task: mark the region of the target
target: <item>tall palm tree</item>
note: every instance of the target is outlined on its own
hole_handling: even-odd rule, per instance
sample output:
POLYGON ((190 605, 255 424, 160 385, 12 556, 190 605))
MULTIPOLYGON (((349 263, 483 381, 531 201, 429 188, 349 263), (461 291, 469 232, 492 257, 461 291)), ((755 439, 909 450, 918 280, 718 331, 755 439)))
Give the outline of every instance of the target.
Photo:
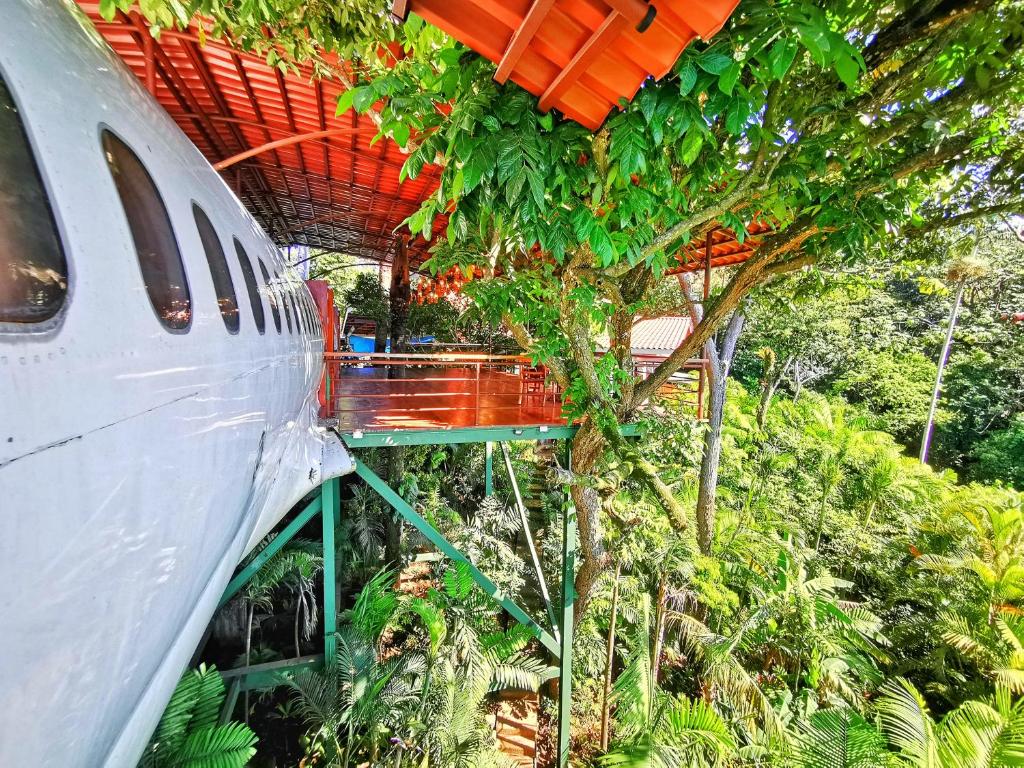
POLYGON ((943 510, 945 516, 959 515, 967 523, 971 535, 970 542, 953 555, 924 554, 916 560, 918 565, 925 569, 944 573, 966 575, 973 579, 985 595, 989 625, 994 623, 1002 608, 1024 599, 1024 514, 1021 495, 1015 492, 986 489, 986 493, 980 495, 975 489, 965 489, 951 500, 943 510))
POLYGON ((628 664, 615 682, 612 696, 615 702, 616 738, 611 751, 600 760, 606 766, 646 766, 672 768, 680 765, 697 766, 722 766, 736 753, 736 742, 728 726, 711 705, 702 700, 692 701, 682 695, 672 696, 661 690, 654 678, 650 653, 651 618, 649 597, 645 595, 632 644, 632 651, 628 664))
POLYGON ((1014 701, 1006 688, 997 686, 994 696, 987 701, 972 700, 960 705, 937 723, 932 717, 922 696, 912 684, 900 677, 883 685, 877 707, 882 731, 906 763, 917 768, 998 768, 1024 764, 1024 701, 1014 701))
POLYGON ((864 606, 839 598, 839 592, 853 585, 826 572, 813 577, 809 574, 803 549, 789 539, 780 544, 774 570, 752 581, 752 602, 758 607, 757 620, 746 632, 746 650, 760 656, 765 670, 779 669, 788 679, 795 694, 802 685, 810 685, 822 701, 845 702, 858 708, 863 706, 861 687, 879 677, 876 662, 887 658, 883 648, 889 643, 881 633, 882 621, 864 606))

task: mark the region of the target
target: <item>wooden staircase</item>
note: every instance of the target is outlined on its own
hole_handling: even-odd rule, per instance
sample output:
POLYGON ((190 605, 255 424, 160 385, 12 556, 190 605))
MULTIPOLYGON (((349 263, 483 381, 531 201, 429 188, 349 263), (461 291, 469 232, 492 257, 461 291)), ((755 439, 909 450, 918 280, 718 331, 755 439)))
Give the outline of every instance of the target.
POLYGON ((505 692, 498 700, 495 711, 489 716, 489 722, 494 729, 500 751, 521 768, 534 768, 536 764, 536 747, 538 728, 539 697, 537 693, 505 692))

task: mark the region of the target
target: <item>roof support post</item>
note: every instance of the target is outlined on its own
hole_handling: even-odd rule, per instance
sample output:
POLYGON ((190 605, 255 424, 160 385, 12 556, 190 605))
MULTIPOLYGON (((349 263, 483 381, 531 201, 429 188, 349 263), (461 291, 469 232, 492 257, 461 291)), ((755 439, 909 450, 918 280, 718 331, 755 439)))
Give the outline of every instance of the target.
POLYGON ((509 451, 506 442, 499 443, 503 457, 506 470, 511 484, 523 531, 531 558, 541 595, 547 611, 551 625, 558 638, 558 621, 555 616, 537 550, 530 530, 527 512, 515 475, 509 451))
MULTIPOLYGON (((568 492, 563 521, 562 586, 561 627, 559 669, 558 742, 558 768, 569 768, 570 719, 572 699, 572 656, 574 635, 575 569, 577 527, 576 512, 568 492)), ((571 471, 571 439, 565 442, 565 459, 566 469, 571 471)))
POLYGON ((548 651, 558 658, 561 651, 558 641, 538 624, 517 604, 509 598, 458 549, 453 545, 435 528, 417 512, 383 480, 360 460, 355 458, 356 473, 408 522, 422 534, 447 557, 466 564, 474 581, 490 595, 516 620, 531 630, 548 651))

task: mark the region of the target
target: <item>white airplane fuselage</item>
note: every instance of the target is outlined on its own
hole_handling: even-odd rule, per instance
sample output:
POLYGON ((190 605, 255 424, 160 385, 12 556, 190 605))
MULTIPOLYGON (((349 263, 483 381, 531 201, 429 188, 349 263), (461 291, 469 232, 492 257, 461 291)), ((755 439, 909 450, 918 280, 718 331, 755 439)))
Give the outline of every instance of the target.
MULTIPOLYGON (((22 127, 52 211, 52 221, 66 260, 63 298, 56 314, 38 322, 0 322, 0 767, 134 765, 238 562, 295 503, 324 480, 351 471, 351 462, 335 436, 316 424, 316 392, 323 366, 323 338, 305 286, 290 274, 277 249, 203 156, 131 74, 76 7, 53 0, 6 0, 0 32, 0 76, 22 127), (159 191, 180 253, 191 300, 187 328, 167 328, 148 289, 136 242, 103 140, 112 134, 135 154, 159 191), (231 333, 197 226, 195 205, 206 214, 224 251, 237 303, 238 333, 231 333), (259 331, 235 240, 249 258, 258 285, 265 330, 259 331), (272 276, 269 288, 261 276, 260 261, 272 276), (272 300, 277 303, 280 332, 275 324, 272 300)), ((6 178, 0 149, 0 268, 26 260, 25 242, 2 241, 20 212, 10 197, 23 188, 21 179, 6 178)))

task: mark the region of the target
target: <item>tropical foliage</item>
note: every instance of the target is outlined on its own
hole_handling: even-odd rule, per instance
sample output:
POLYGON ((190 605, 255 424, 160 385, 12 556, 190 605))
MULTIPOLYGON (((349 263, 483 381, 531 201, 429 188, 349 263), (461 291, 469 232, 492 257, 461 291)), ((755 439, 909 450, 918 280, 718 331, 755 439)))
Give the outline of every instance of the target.
MULTIPOLYGON (((405 154, 404 179, 439 165, 441 185, 405 222, 405 229, 434 243, 426 270, 473 273, 462 302, 422 316, 416 328, 454 338, 472 328, 493 347, 495 333, 546 365, 578 423, 571 468, 556 468, 535 447, 517 447, 512 463, 522 485, 541 476, 550 487, 532 500, 541 575, 556 595, 564 493, 570 493, 580 521, 572 751, 578 765, 997 766, 1024 764, 1024 522, 1021 497, 1024 395, 1024 279, 1019 215, 1024 207, 1023 6, 1011 0, 814 3, 809 0, 745 0, 715 40, 691 44, 668 76, 645 85, 595 132, 538 111, 536 98, 514 85, 493 82, 494 66, 415 17, 393 25, 382 0, 339 3, 147 1, 140 8, 156 30, 205 14, 213 29, 285 69, 303 60, 346 85, 337 110, 364 113, 405 154), (630 333, 635 319, 668 311, 690 316, 693 332, 650 373, 634 365, 630 333), (700 254, 697 246, 721 227, 758 246, 748 261, 706 277, 665 275, 700 254), (712 372, 709 422, 662 389, 694 357, 712 372), (924 434, 934 434, 929 465, 914 458, 924 434), (969 251, 985 269, 953 270, 969 251), (619 428, 639 422, 643 439, 630 442, 619 428)), ((274 702, 289 726, 303 730, 306 765, 459 766, 499 762, 486 716, 498 691, 539 689, 548 663, 532 637, 512 627, 458 565, 426 557, 424 543, 358 487, 347 502, 337 554, 358 591, 339 590, 347 610, 325 670, 296 676, 288 702, 274 702), (401 590, 404 569, 416 568, 427 585, 416 593, 401 590)), ((485 500, 480 446, 416 447, 368 461, 389 467, 401 496, 453 540, 515 600, 537 592, 505 480, 485 500)), ((316 621, 310 607, 318 554, 299 545, 242 594, 246 661, 254 633, 284 611, 294 620, 296 655, 316 621)), ((391 308, 373 273, 344 281, 346 304, 386 325, 391 308)), ((158 737, 155 751, 188 744, 179 713, 174 738, 158 737)), ((322 259, 323 276, 351 267, 346 256, 322 259)), ((131 7, 131 0, 103 0, 107 16, 131 7)))
POLYGON ((197 669, 186 672, 178 684, 164 713, 140 761, 140 768, 242 768, 256 752, 257 737, 245 724, 234 722, 221 723, 220 716, 225 697, 225 685, 220 675, 214 667, 201 666, 197 669))

